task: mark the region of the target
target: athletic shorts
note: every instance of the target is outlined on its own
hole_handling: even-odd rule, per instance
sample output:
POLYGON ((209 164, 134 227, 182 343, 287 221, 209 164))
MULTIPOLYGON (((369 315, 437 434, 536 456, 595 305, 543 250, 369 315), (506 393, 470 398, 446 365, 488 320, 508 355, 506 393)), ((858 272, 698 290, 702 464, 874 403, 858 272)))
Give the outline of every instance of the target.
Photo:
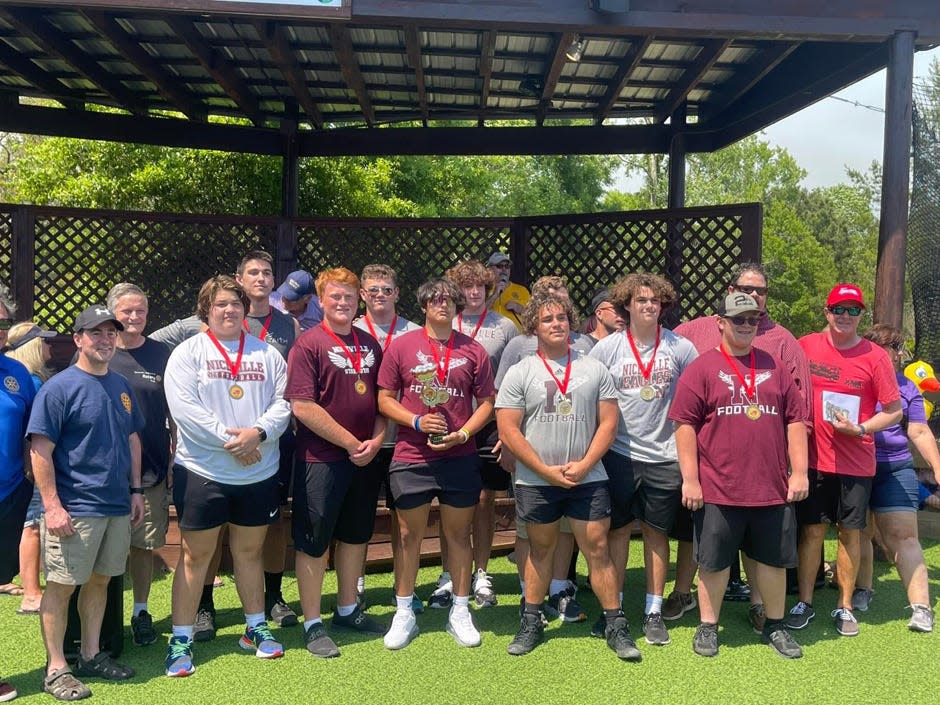
POLYGON ((515 489, 517 521, 534 524, 550 524, 558 521, 563 517, 584 521, 598 521, 608 519, 610 515, 610 500, 607 483, 602 481, 583 484, 569 489, 551 485, 516 485, 515 489))
POLYGON ((743 507, 707 504, 693 513, 694 535, 694 555, 701 570, 711 573, 718 572, 730 567, 735 562, 740 548, 755 561, 777 568, 791 568, 797 566, 797 534, 795 514, 792 504, 785 504, 762 507, 743 507))
POLYGON ((293 477, 297 463, 295 456, 296 444, 296 437, 292 428, 289 426, 279 438, 279 463, 277 475, 279 500, 281 505, 288 505, 293 484, 293 477))
POLYGON ((132 527, 131 546, 139 549, 154 550, 164 546, 168 525, 168 512, 170 501, 170 495, 165 479, 155 486, 144 489, 144 519, 137 527, 132 527))
POLYGON ((10 582, 19 572, 19 546, 27 511, 33 492, 33 484, 26 480, 24 475, 23 481, 14 489, 12 493, 0 502, 0 584, 10 582))
POLYGON ((808 474, 809 486, 809 496, 796 504, 797 520, 800 525, 825 524, 837 524, 848 529, 865 529, 873 481, 873 477, 860 477, 820 472, 810 467, 808 474))
POLYGON ((609 450, 602 460, 608 475, 611 500, 611 530, 618 529, 628 525, 635 519, 639 519, 653 528, 665 533, 670 532, 675 524, 677 514, 681 506, 681 476, 677 462, 659 463, 647 463, 639 461, 609 450))
POLYGON ((393 511, 395 510, 394 499, 391 492, 389 480, 389 468, 392 461, 392 457, 394 450, 394 446, 383 447, 378 451, 372 464, 374 466, 379 478, 380 486, 379 497, 383 497, 387 508, 393 511))
POLYGON ((280 506, 278 492, 278 480, 276 474, 258 482, 242 485, 220 483, 192 472, 179 464, 173 467, 173 501, 177 511, 179 529, 194 531, 210 529, 229 523, 243 527, 265 526, 274 523, 280 517, 280 506))
POLYGON ((870 502, 870 508, 875 513, 898 512, 917 512, 920 501, 919 482, 913 464, 913 458, 900 461, 888 462, 878 462, 876 466, 876 474, 872 483, 870 502))
POLYGON ((677 512, 675 521, 672 530, 668 533, 669 537, 681 542, 693 542, 693 512, 681 505, 677 512))
MULTIPOLYGON (((528 540, 527 523, 519 519, 517 514, 515 525, 516 529, 516 535, 519 539, 528 540)), ((559 529, 560 533, 569 534, 574 534, 567 516, 562 516, 559 522, 559 529)))
POLYGON ((306 461, 303 472, 297 473, 294 481, 292 535, 296 549, 314 557, 320 557, 327 551, 333 539, 349 544, 367 544, 373 535, 377 502, 380 485, 380 475, 373 466, 375 460, 368 466, 360 467, 345 459, 326 463, 306 461))
POLYGON ((44 568, 47 581, 65 585, 80 585, 86 583, 93 574, 110 577, 123 574, 125 570, 131 535, 130 515, 99 517, 72 517, 74 532, 71 536, 54 536, 48 532, 44 518, 41 524, 41 539, 44 568))
POLYGON ((479 455, 453 457, 428 463, 408 463, 393 461, 389 470, 390 485, 397 510, 413 509, 430 503, 435 496, 440 503, 457 508, 467 508, 475 506, 478 502, 482 487, 479 455))
POLYGON ((498 433, 495 421, 492 421, 476 434, 475 439, 482 463, 481 470, 482 484, 484 489, 494 491, 505 491, 509 489, 511 483, 512 475, 501 468, 497 460, 497 456, 493 454, 492 449, 498 439, 498 433))

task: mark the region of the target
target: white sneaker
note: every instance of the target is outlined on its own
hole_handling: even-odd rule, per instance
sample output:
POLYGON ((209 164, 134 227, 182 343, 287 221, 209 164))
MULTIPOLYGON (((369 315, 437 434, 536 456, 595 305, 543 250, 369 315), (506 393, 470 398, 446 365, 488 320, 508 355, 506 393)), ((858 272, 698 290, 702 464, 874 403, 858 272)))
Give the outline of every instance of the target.
POLYGON ((414 613, 410 611, 397 610, 395 614, 388 632, 384 635, 383 641, 386 648, 393 650, 401 649, 408 645, 413 639, 418 634, 419 630, 414 613))
POLYGON ((497 603, 496 595, 492 587, 492 581, 489 575, 482 569, 478 569, 473 577, 472 584, 472 590, 476 606, 481 608, 495 606, 497 603))
POLYGON ((481 639, 480 634, 473 624, 469 610, 465 609, 459 610, 455 609, 451 609, 446 629, 447 632, 453 636, 459 645, 467 647, 475 647, 481 645, 481 639))

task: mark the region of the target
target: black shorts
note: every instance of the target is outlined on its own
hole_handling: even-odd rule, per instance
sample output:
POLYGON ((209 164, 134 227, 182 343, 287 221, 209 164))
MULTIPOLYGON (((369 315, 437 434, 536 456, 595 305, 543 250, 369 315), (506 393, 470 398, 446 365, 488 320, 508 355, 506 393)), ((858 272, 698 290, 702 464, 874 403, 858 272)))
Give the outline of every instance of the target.
POLYGON ((517 519, 528 524, 549 524, 559 521, 563 516, 582 521, 598 521, 608 519, 610 515, 610 498, 606 481, 582 484, 569 489, 551 485, 542 486, 516 484, 515 489, 517 519))
POLYGON ((409 463, 393 461, 389 471, 390 485, 394 497, 396 509, 407 510, 430 504, 433 498, 437 497, 440 503, 457 508, 468 508, 477 505, 482 486, 480 471, 480 459, 476 454, 434 461, 425 464, 409 463))
POLYGON ((867 515, 874 477, 860 477, 819 472, 811 468, 808 473, 809 491, 807 498, 796 504, 798 524, 802 525, 809 524, 835 524, 848 529, 864 529, 867 524, 867 515))
POLYGON ((279 498, 281 505, 288 505, 292 487, 292 479, 295 469, 296 461, 295 457, 296 437, 293 431, 289 426, 279 438, 279 466, 277 475, 279 498))
POLYGON ((494 491, 505 491, 509 489, 511 482, 511 474, 503 470, 492 450, 498 440, 498 433, 495 420, 485 426, 482 430, 475 435, 475 440, 482 463, 481 469, 482 485, 484 489, 494 491))
POLYGON ((611 500, 611 529, 618 529, 628 525, 635 519, 639 519, 650 526, 664 533, 671 532, 676 521, 676 516, 681 507, 681 476, 677 462, 659 463, 647 463, 634 460, 613 451, 608 451, 603 458, 603 463, 608 475, 611 500))
POLYGON ((259 482, 243 485, 219 483, 199 475, 178 464, 173 466, 173 501, 177 511, 179 529, 195 531, 210 529, 229 523, 238 526, 252 527, 270 525, 280 517, 278 489, 278 479, 276 474, 259 482))
POLYGON ((394 499, 391 492, 389 481, 389 469, 394 449, 393 445, 390 447, 382 447, 376 455, 371 466, 375 466, 374 467, 379 479, 379 497, 383 497, 387 508, 393 511, 395 510, 394 499))
POLYGON ((305 462, 304 471, 296 474, 294 483, 292 532, 295 548, 310 556, 319 557, 325 553, 333 539, 349 544, 367 544, 373 535, 380 480, 380 475, 376 470, 375 461, 366 467, 358 467, 347 459, 327 463, 305 462))
POLYGON ((678 541, 691 543, 693 540, 693 512, 681 505, 677 512, 675 522, 671 531, 668 533, 669 537, 678 541))
POLYGON ((19 546, 23 529, 28 506, 33 493, 33 484, 24 478, 12 493, 0 503, 0 584, 9 583, 19 572, 19 546))
POLYGON ((739 549, 744 551, 753 560, 773 567, 791 568, 797 565, 797 534, 794 507, 788 503, 763 507, 743 507, 706 504, 700 509, 693 513, 694 535, 694 554, 698 565, 704 572, 718 572, 730 567, 736 559, 739 549))

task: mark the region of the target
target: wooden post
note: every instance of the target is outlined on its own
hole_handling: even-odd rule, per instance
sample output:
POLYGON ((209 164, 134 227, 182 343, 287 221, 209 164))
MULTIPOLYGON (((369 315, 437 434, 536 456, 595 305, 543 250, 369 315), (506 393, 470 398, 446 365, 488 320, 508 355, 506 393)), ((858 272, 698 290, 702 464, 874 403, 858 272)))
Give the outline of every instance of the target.
POLYGON ((278 225, 275 270, 275 278, 278 283, 283 282, 287 275, 298 268, 296 221, 298 213, 299 187, 299 150, 296 121, 283 121, 281 127, 282 147, 281 220, 278 225))
POLYGON ((912 112, 913 62, 915 33, 911 31, 898 31, 891 40, 887 70, 886 101, 881 206, 874 316, 874 321, 898 327, 902 326, 905 283, 906 245, 908 225, 909 178, 912 128, 912 112))
POLYGON ((34 300, 35 284, 35 212, 32 206, 21 206, 14 207, 12 215, 13 221, 12 263, 13 267, 11 282, 13 296, 18 308, 17 320, 31 320, 35 312, 34 300))
MULTIPOLYGON (((671 136, 668 155, 668 237, 667 262, 663 275, 670 279, 677 292, 683 292, 684 268, 684 227, 681 219, 674 211, 685 207, 686 183, 686 155, 685 132, 687 117, 687 104, 684 100, 674 111, 670 118, 671 136)), ((674 307, 664 318, 664 324, 670 327, 675 327, 681 319, 682 312, 679 307, 674 307)))

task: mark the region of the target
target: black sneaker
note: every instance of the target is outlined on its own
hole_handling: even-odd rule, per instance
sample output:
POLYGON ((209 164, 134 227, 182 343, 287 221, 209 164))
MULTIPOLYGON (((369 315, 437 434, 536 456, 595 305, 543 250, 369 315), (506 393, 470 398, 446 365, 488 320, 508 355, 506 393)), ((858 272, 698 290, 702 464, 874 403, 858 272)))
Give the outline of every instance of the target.
POLYGON ((524 655, 529 653, 544 639, 544 629, 540 613, 535 613, 527 612, 522 615, 520 622, 520 628, 512 641, 507 648, 508 655, 524 655))
POLYGON ((153 643, 157 640, 158 636, 153 626, 152 616, 144 609, 136 617, 132 617, 131 624, 134 644, 141 646, 149 645, 153 643))
POLYGON ((594 623, 592 626, 590 635, 595 638, 606 638, 606 619, 602 613, 594 623))
POLYGON ((736 602, 750 601, 750 588, 748 584, 739 580, 730 580, 727 586, 723 601, 736 602))
POLYGON ((573 623, 586 621, 587 617, 586 613, 576 599, 574 590, 570 585, 563 590, 550 597, 546 603, 544 609, 547 616, 551 618, 560 618, 563 622, 573 623))
POLYGON ((304 636, 306 649, 314 656, 321 658, 331 658, 340 656, 340 652, 337 646, 327 633, 322 623, 318 622, 310 626, 306 631, 304 636))
POLYGON ((711 657, 717 656, 719 650, 718 629, 717 624, 701 623, 698 627, 693 638, 693 651, 700 656, 711 657))
POLYGON ((265 612, 269 621, 278 627, 287 627, 296 625, 298 622, 298 616, 290 606, 286 604, 282 596, 278 596, 277 599, 267 602, 265 612))
POLYGON ((851 610, 846 608, 837 608, 831 612, 836 630, 841 636, 857 636, 859 633, 859 628, 857 620, 851 610))
POLYGON ((788 629, 794 629, 798 630, 807 627, 810 621, 815 618, 815 612, 812 605, 799 600, 791 610, 785 620, 785 624, 788 629))
POLYGON ((357 606, 352 613, 346 616, 341 616, 335 609, 333 614, 332 625, 351 629, 361 633, 383 635, 387 631, 386 627, 366 614, 357 606))
POLYGON ((616 654, 620 659, 628 661, 637 662, 642 661, 642 656, 630 634, 628 623, 625 617, 619 616, 614 619, 612 623, 606 626, 605 638, 608 645, 616 654))
POLYGON ((666 645, 670 643, 670 638, 661 614, 657 612, 646 615, 643 620, 642 629, 648 644, 653 645, 666 645))
POLYGON ((793 638, 787 629, 780 625, 769 634, 762 633, 761 638, 762 643, 771 645, 777 654, 784 658, 791 659, 801 658, 803 654, 801 647, 793 638))
MULTIPOLYGON (((540 620, 543 627, 547 627, 549 625, 549 621, 543 609, 540 609, 539 612, 540 620)), ((520 598, 519 609, 519 615, 521 619, 524 613, 525 601, 524 596, 520 598)))
POLYGON ((200 642, 210 641, 215 638, 216 634, 215 622, 216 612, 214 608, 200 606, 197 612, 194 627, 193 640, 200 642))

